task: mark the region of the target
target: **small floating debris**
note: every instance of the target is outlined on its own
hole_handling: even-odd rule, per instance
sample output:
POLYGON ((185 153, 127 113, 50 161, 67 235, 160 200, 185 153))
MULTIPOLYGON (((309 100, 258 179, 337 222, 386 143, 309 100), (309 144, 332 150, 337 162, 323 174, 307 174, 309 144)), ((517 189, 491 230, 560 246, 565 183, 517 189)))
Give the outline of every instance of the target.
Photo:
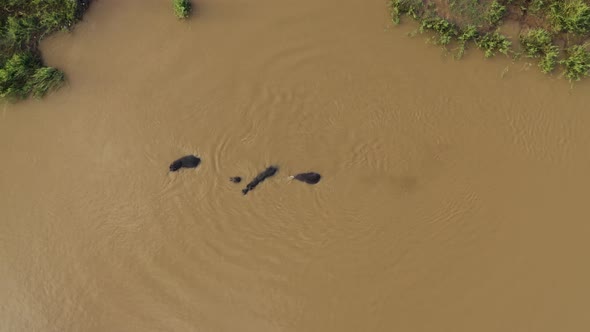
POLYGON ((234 183, 240 183, 242 179, 240 178, 242 177, 237 176, 235 177, 230 177, 230 181, 234 183))

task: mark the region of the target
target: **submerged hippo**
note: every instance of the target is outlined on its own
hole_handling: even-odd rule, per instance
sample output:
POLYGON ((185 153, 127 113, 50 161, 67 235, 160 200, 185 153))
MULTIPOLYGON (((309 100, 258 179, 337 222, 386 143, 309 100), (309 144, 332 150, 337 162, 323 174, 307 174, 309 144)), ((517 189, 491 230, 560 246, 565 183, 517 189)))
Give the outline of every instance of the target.
POLYGON ((230 177, 230 181, 234 183, 240 183, 242 179, 240 178, 242 177, 237 176, 235 177, 230 177))
POLYGON ((197 157, 193 155, 187 155, 171 163, 169 167, 170 171, 174 172, 184 167, 185 168, 195 168, 199 165, 201 160, 197 157))
POLYGON ((320 181, 321 177, 321 175, 317 173, 313 172, 308 172, 306 173, 301 173, 291 177, 300 181, 310 184, 316 184, 320 181))
POLYGON ((257 175, 251 182, 247 184, 246 188, 243 189, 242 192, 245 196, 250 190, 253 190, 259 183, 263 181, 267 178, 273 176, 278 170, 278 168, 274 166, 270 166, 262 172, 257 175))

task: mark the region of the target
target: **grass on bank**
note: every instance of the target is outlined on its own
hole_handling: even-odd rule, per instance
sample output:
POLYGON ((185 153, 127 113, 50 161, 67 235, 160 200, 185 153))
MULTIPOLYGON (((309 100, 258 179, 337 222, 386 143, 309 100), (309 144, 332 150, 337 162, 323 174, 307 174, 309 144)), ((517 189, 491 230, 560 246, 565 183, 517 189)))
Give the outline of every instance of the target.
POLYGON ((27 97, 31 94, 36 97, 42 97, 49 91, 59 86, 64 80, 64 74, 55 68, 42 66, 38 58, 29 53, 18 53, 13 55, 10 59, 6 61, 2 69, 0 69, 0 96, 4 98, 15 99, 22 99, 27 97))
POLYGON ((506 6, 505 6, 501 4, 496 0, 494 0, 490 5, 486 13, 486 18, 489 24, 492 25, 496 25, 500 23, 506 12, 506 6))
POLYGON ((546 74, 552 72, 558 63, 558 59, 560 52, 559 47, 553 44, 552 36, 548 31, 542 28, 534 28, 536 29, 531 29, 520 35, 520 43, 525 56, 531 58, 542 58, 539 62, 539 66, 542 72, 546 74))
POLYGON ((407 16, 419 22, 419 29, 421 33, 429 31, 435 34, 435 43, 443 46, 456 45, 457 57, 460 58, 465 52, 469 44, 473 44, 483 51, 485 57, 491 57, 499 53, 516 57, 521 55, 536 60, 541 71, 547 74, 560 67, 564 77, 573 82, 590 75, 590 53, 585 42, 590 39, 590 0, 390 0, 391 19, 395 24, 399 24, 402 17, 407 16), (521 27, 518 43, 514 44, 509 37, 500 33, 500 28, 505 20, 517 21, 521 27))
POLYGON ((174 11, 176 16, 180 19, 184 19, 189 17, 191 9, 191 4, 190 0, 172 0, 173 6, 174 11))
POLYGON ((0 97, 10 100, 24 99, 30 96, 41 97, 51 90, 58 88, 64 80, 64 74, 56 68, 44 66, 38 46, 41 39, 51 33, 60 30, 68 30, 81 16, 91 0, 0 0, 0 97))
POLYGON ((590 32, 590 6, 583 0, 563 0, 561 1, 549 1, 549 16, 555 31, 559 32, 564 31, 579 34, 585 34, 590 32))
POLYGON ((585 76, 589 76, 590 68, 590 52, 588 52, 586 45, 575 45, 567 49, 567 57, 559 62, 565 67, 564 75, 567 79, 571 81, 578 81, 585 76))
POLYGON ((476 44, 480 49, 484 51, 485 57, 490 57, 495 56, 497 52, 507 55, 509 53, 512 43, 507 37, 503 35, 496 31, 486 34, 476 40, 476 44))

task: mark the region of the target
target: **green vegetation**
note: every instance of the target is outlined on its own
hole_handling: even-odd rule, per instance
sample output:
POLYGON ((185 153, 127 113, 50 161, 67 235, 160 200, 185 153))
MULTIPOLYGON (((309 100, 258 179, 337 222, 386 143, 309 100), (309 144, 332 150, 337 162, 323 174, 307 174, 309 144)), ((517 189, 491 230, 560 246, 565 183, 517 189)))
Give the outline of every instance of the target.
POLYGON ((416 20, 418 20, 422 14, 423 4, 421 0, 390 0, 390 9, 392 21, 395 24, 399 24, 402 15, 407 15, 411 17, 416 20))
POLYGON ((459 36, 458 38, 459 46, 457 56, 459 58, 461 58, 465 52, 466 47, 467 43, 471 41, 475 42, 478 40, 479 34, 477 30, 477 27, 473 25, 468 25, 462 32, 459 36))
POLYGON ((457 58, 461 58, 471 42, 482 50, 485 57, 491 57, 499 53, 517 58, 522 55, 530 59, 537 59, 540 70, 547 74, 555 71, 558 66, 563 69, 563 76, 571 81, 577 81, 586 76, 590 76, 590 54, 585 43, 590 37, 590 0, 391 0, 389 4, 393 23, 398 24, 405 15, 419 22, 419 32, 429 31, 435 34, 435 43, 443 46, 456 45, 457 58), (510 37, 501 33, 503 24, 508 21, 517 22, 521 28, 520 36, 511 36, 520 42, 514 45, 510 37))
POLYGON ((0 96, 4 98, 26 98, 31 91, 30 81, 35 72, 40 66, 37 60, 30 53, 23 53, 21 54, 15 54, 8 60, 4 64, 2 69, 0 69, 0 96))
POLYGON ((551 36, 545 29, 539 28, 529 30, 526 34, 520 34, 520 42, 523 48, 524 53, 529 57, 534 58, 540 57, 544 51, 547 47, 552 45, 552 41, 551 36))
POLYGON ((45 95, 49 91, 58 86, 64 81, 65 77, 64 73, 55 68, 49 67, 42 67, 37 69, 29 82, 33 96, 39 98, 45 95))
POLYGON ((508 55, 512 43, 507 39, 508 38, 496 31, 492 33, 488 33, 484 35, 476 41, 477 46, 484 51, 485 57, 492 57, 498 52, 508 55))
POLYGON ((506 7, 498 2, 499 1, 494 0, 491 4, 486 14, 486 18, 489 24, 491 25, 495 25, 499 23, 502 19, 504 15, 506 12, 506 7))
POLYGON ((51 90, 59 87, 64 80, 64 74, 55 68, 44 66, 38 46, 41 39, 51 33, 60 30, 68 30, 80 17, 89 4, 89 0, 1 0, 0 5, 0 97, 12 100, 23 99, 30 96, 41 97, 51 90))
POLYGON ((560 52, 559 48, 555 45, 549 45, 545 51, 545 53, 539 63, 539 67, 540 67, 542 72, 546 74, 552 72, 558 63, 558 59, 560 52))
POLYGON ((567 58, 559 62, 564 65, 565 69, 564 75, 570 82, 579 80, 583 77, 589 75, 590 67, 590 54, 584 45, 575 45, 567 50, 567 58))
POLYGON ((426 30, 430 30, 438 33, 439 37, 436 43, 442 45, 446 45, 450 43, 453 38, 457 37, 459 32, 455 25, 448 21, 442 18, 436 17, 430 17, 422 20, 420 26, 419 31, 423 32, 426 30))
POLYGON ((561 1, 553 1, 550 5, 549 15, 555 30, 559 32, 561 31, 570 32, 578 34, 584 34, 590 32, 590 6, 583 0, 563 0, 561 1))
MULTIPOLYGON (((498 52, 508 55, 512 43, 507 37, 497 32, 486 32, 479 26, 470 21, 480 21, 485 18, 488 22, 492 22, 496 25, 501 19, 506 11, 506 7, 495 0, 491 3, 487 11, 479 14, 484 16, 477 18, 473 16, 477 11, 479 7, 477 0, 456 0, 450 2, 449 8, 457 10, 461 13, 469 13, 470 18, 465 26, 461 27, 460 23, 455 23, 451 20, 437 15, 437 8, 434 2, 430 2, 430 5, 425 7, 421 0, 391 0, 390 5, 393 23, 398 24, 402 16, 406 15, 420 22, 419 31, 422 33, 426 31, 431 31, 439 35, 434 43, 442 45, 448 45, 454 41, 458 43, 457 57, 459 58, 463 56, 469 42, 474 42, 479 48, 483 50, 486 57, 490 57, 494 55, 498 52)), ((461 20, 454 20, 458 22, 461 20)))
POLYGON ((191 5, 190 0, 172 0, 174 12, 178 18, 183 19, 187 18, 190 14, 191 9, 191 5))
MULTIPOLYGON (((448 0, 448 8, 444 8, 449 12, 450 16, 462 26, 469 25, 482 26, 486 24, 488 19, 484 13, 490 13, 490 6, 485 2, 488 0, 448 0)), ((440 3, 437 7, 441 5, 440 3)))
POLYGON ((559 55, 559 49, 555 44, 553 46, 551 34, 546 30, 542 28, 537 28, 526 31, 528 32, 520 35, 520 43, 525 55, 530 58, 536 58, 543 57, 539 62, 539 66, 544 74, 552 72, 557 64, 557 60, 559 55))

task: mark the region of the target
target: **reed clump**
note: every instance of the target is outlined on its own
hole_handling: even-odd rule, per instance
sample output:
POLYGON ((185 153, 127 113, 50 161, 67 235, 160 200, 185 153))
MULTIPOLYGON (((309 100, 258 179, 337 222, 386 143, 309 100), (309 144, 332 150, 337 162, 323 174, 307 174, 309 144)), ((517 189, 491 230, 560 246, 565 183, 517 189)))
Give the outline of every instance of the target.
POLYGON ((77 20, 79 20, 89 4, 90 0, 5 0, 0 3, 0 97, 13 101, 26 98, 30 96, 41 97, 50 91, 59 88, 65 79, 65 74, 58 69, 44 65, 38 46, 41 40, 46 36, 56 31, 69 30, 77 20))

